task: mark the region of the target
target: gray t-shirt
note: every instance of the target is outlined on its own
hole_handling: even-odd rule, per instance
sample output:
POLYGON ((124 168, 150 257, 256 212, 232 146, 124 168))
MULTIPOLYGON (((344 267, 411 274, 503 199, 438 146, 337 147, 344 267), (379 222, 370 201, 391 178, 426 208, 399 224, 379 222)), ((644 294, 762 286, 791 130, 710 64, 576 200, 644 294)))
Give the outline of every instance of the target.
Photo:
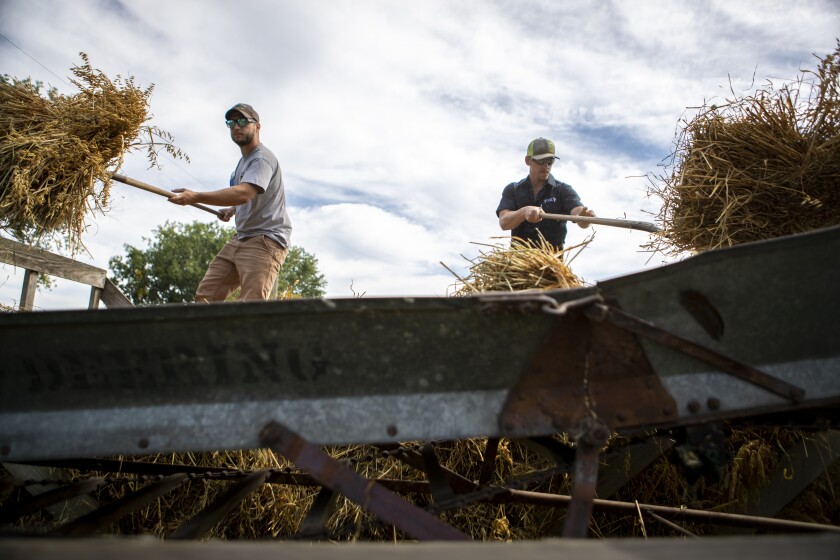
POLYGON ((274 154, 263 144, 259 144, 254 150, 240 160, 231 176, 230 185, 234 186, 241 183, 250 183, 259 189, 258 194, 247 203, 235 207, 235 219, 238 239, 265 235, 289 249, 292 227, 286 208, 284 185, 278 161, 274 154))

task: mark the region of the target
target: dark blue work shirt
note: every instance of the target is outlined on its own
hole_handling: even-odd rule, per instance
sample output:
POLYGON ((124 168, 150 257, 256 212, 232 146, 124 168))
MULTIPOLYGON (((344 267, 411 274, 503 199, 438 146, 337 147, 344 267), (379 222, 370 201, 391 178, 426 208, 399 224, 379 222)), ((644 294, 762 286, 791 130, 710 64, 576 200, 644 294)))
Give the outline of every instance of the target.
MULTIPOLYGON (((514 211, 526 206, 540 206, 545 213, 558 214, 569 214, 572 209, 583 205, 578 195, 571 186, 556 180, 553 176, 549 175, 549 179, 535 198, 529 177, 517 182, 507 185, 504 189, 500 203, 496 211, 497 217, 502 210, 514 211)), ((539 245, 539 231, 546 240, 561 250, 564 244, 567 231, 566 222, 546 219, 537 223, 531 223, 526 220, 512 231, 512 236, 526 240, 530 240, 539 245)))

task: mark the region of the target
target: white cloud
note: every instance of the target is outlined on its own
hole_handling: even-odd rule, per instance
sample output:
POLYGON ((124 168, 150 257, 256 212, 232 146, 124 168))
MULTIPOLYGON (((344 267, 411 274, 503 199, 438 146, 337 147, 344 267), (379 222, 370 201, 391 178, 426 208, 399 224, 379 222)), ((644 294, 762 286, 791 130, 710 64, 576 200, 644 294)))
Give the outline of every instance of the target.
MULTIPOLYGON (((324 2, 227 2, 140 0, 129 2, 82 0, 75 2, 8 0, 1 5, 0 32, 57 75, 66 77, 82 50, 109 76, 133 74, 140 85, 156 84, 152 100, 154 123, 171 132, 193 162, 165 162, 162 170, 148 170, 142 153, 128 156, 123 173, 160 187, 184 186, 198 190, 224 187, 239 155, 222 123, 224 110, 237 101, 251 102, 262 114, 262 140, 277 154, 284 172, 294 227, 293 241, 317 257, 331 296, 350 296, 349 282, 368 295, 441 295, 453 279, 437 262, 464 269, 464 258, 477 255, 477 245, 501 235, 494 212, 504 184, 524 177, 523 151, 531 138, 542 135, 555 139, 563 160, 554 173, 577 189, 585 203, 602 216, 651 220, 644 212, 657 210, 644 195, 644 176, 669 154, 678 120, 689 107, 728 93, 729 77, 740 90, 767 76, 794 77, 800 66, 814 65, 813 54, 833 51, 840 17, 831 0, 734 3, 721 1, 681 2, 426 1, 413 3, 365 0, 324 2)), ((145 246, 142 238, 167 221, 213 220, 209 214, 168 204, 161 197, 115 185, 113 207, 106 216, 91 217, 91 232, 85 239, 92 256, 81 259, 105 268, 110 257, 123 254, 123 245, 145 246)), ((638 250, 647 235, 599 226, 595 240, 572 267, 589 282, 661 264, 638 250)), ((72 88, 0 38, 4 72, 17 77, 32 76, 72 94, 72 88)), ((0 287, 0 302, 18 297, 19 289, 13 277, 0 287)), ((579 242, 591 231, 570 227, 569 243, 579 242)))

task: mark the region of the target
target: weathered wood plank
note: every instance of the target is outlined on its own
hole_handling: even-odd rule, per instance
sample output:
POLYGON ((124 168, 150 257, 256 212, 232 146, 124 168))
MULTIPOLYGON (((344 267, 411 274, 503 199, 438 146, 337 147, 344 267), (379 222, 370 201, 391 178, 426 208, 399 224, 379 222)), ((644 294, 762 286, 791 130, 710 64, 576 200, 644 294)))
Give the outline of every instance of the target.
POLYGON ((108 308, 129 307, 133 307, 133 303, 128 299, 110 279, 106 278, 104 286, 100 295, 101 300, 108 308))
POLYGON ((20 311, 29 311, 33 309, 34 303, 34 299, 37 287, 39 273, 35 271, 27 269, 25 271, 21 296, 19 307, 20 311))
POLYGON ((62 278, 96 287, 103 288, 106 280, 107 271, 93 266, 78 262, 72 259, 58 255, 8 239, 0 237, 0 261, 17 267, 62 278))
POLYGON ((98 309, 103 289, 95 286, 91 287, 88 309, 98 309))

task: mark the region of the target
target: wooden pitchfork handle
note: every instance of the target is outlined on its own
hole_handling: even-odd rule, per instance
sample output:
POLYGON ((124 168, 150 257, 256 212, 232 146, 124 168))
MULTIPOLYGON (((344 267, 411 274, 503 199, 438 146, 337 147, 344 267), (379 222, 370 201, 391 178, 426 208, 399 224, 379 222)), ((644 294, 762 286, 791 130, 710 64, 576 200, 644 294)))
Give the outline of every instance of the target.
MULTIPOLYGON (((169 198, 176 196, 176 194, 165 190, 125 176, 120 174, 112 174, 111 178, 119 182, 169 198)), ((198 203, 190 205, 213 214, 219 217, 223 217, 223 213, 220 211, 198 203)))
POLYGON ((662 231, 653 223, 638 221, 619 219, 613 219, 584 216, 540 213, 541 218, 562 221, 567 221, 587 223, 632 229, 654 233, 658 233, 662 231))

